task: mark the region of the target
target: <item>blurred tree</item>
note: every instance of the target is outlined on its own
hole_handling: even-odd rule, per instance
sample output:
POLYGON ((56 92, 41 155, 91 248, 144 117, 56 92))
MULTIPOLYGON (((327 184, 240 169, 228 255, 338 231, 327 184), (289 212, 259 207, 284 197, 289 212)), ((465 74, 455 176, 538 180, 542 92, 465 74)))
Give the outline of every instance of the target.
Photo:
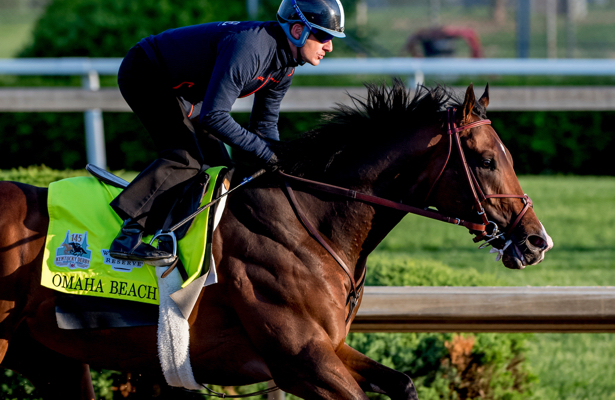
MULTIPOLYGON (((121 57, 142 38, 168 29, 214 21, 241 20, 248 19, 245 0, 212 1, 178 0, 161 0, 154 2, 115 0, 53 0, 49 5, 34 29, 32 42, 18 55, 22 57, 121 57)), ((274 20, 281 0, 260 0, 257 17, 262 20, 274 20)), ((343 4, 346 10, 347 17, 354 12, 356 0, 345 0, 343 4)))
POLYGON ((242 20, 247 18, 244 0, 231 0, 222 2, 186 0, 161 0, 154 2, 111 0, 53 0, 35 26, 32 42, 20 53, 20 57, 121 57, 142 38, 171 28, 221 20, 242 20))

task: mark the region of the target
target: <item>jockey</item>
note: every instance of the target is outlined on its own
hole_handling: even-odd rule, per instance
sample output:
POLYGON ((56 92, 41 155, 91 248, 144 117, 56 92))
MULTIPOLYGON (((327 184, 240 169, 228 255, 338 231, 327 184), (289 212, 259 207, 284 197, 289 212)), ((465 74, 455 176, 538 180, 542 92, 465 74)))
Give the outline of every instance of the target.
POLYGON ((198 115, 199 124, 205 131, 233 148, 242 150, 268 170, 276 169, 277 158, 268 143, 279 139, 277 124, 281 102, 291 83, 295 67, 307 63, 317 66, 327 52, 332 52, 332 37, 344 38, 344 10, 339 0, 283 0, 277 13, 277 21, 215 22, 173 29, 143 39, 127 53, 119 69, 118 84, 124 98, 153 138, 159 157, 137 176, 125 190, 109 204, 124 221, 120 232, 110 246, 110 255, 118 259, 141 260, 153 265, 165 265, 173 256, 141 241, 149 215, 167 213, 186 182, 200 172, 203 164, 211 161, 202 153, 211 150, 199 148, 199 136, 184 122, 184 118, 198 115), (254 101, 248 129, 241 127, 230 115, 231 108, 237 98, 254 94, 254 101), (188 104, 188 112, 182 105, 188 104))

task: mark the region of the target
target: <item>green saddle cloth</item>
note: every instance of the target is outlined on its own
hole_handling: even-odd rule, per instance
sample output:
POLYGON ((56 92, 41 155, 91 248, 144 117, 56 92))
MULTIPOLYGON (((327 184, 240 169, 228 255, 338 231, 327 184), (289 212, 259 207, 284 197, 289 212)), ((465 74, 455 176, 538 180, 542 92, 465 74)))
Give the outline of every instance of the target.
MULTIPOLYGON (((122 221, 108 204, 123 190, 109 185, 91 177, 77 177, 54 182, 49 186, 48 205, 50 222, 45 246, 41 285, 65 293, 129 300, 152 304, 159 304, 158 285, 154 267, 137 261, 120 260, 110 257, 108 250, 111 243, 119 231, 122 221)), ((185 236, 178 242, 178 253, 189 277, 181 287, 186 286, 204 273, 204 264, 208 264, 210 256, 208 242, 208 221, 211 209, 207 209, 196 217, 185 236)), ((200 205, 207 204, 220 189, 216 181, 226 171, 226 167, 212 167, 205 172, 211 176, 207 190, 200 205)), ((150 238, 143 238, 148 243, 150 238)))

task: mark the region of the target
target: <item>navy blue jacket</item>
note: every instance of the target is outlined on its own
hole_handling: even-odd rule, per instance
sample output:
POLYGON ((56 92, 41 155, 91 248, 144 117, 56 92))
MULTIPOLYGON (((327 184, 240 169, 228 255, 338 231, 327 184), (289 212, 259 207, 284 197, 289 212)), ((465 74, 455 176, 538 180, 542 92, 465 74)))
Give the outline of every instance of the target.
POLYGON ((250 131, 257 131, 269 139, 279 140, 277 125, 281 101, 290 86, 297 62, 293 58, 286 36, 277 22, 241 22, 231 21, 209 23, 168 30, 160 34, 143 39, 140 43, 152 61, 158 65, 170 79, 170 84, 178 96, 195 105, 201 105, 199 121, 205 129, 230 145, 252 153, 266 162, 273 154, 265 140, 250 131), (242 128, 229 114, 236 99, 255 94, 249 129, 242 128))

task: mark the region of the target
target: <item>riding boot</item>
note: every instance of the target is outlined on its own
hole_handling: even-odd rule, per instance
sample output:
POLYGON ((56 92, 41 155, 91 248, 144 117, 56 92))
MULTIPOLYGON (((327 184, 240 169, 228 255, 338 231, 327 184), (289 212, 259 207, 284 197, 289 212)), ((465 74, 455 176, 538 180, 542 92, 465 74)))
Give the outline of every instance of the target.
POLYGON ((160 266, 171 264, 175 260, 176 256, 174 256, 170 253, 158 249, 146 243, 142 242, 142 237, 144 232, 144 228, 132 219, 125 220, 119 233, 111 244, 109 251, 110 255, 114 258, 128 260, 143 261, 149 265, 160 266))

